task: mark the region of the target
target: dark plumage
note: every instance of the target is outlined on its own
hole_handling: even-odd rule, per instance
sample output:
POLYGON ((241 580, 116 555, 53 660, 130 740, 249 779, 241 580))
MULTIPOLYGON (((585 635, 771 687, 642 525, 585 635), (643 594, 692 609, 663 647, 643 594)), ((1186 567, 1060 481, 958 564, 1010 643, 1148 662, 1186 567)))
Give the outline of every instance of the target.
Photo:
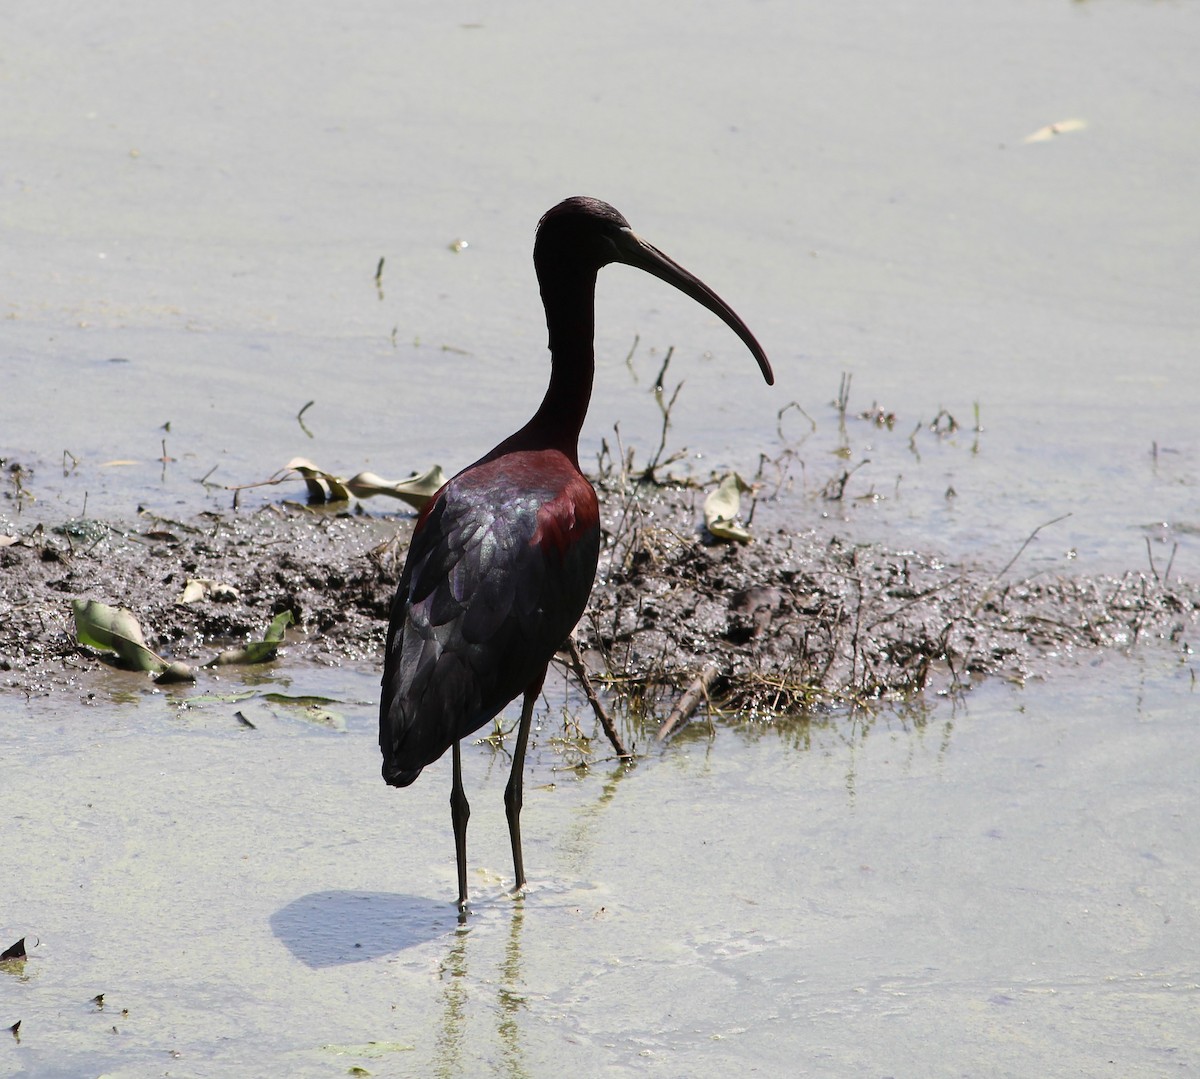
POLYGON ((720 316, 752 350, 768 383, 774 381, 764 353, 740 319, 706 286, 634 234, 617 210, 598 200, 576 197, 561 202, 540 220, 533 257, 548 323, 552 366, 550 384, 540 408, 523 428, 450 480, 433 498, 418 519, 391 611, 379 719, 384 778, 390 785, 405 786, 453 747, 452 817, 456 840, 460 911, 467 907, 465 836, 469 808, 462 787, 459 741, 484 726, 519 694, 524 698, 512 771, 505 796, 518 890, 524 883, 519 824, 523 762, 533 708, 549 662, 583 613, 594 579, 600 543, 596 494, 578 467, 578 439, 590 397, 593 374, 594 287, 599 268, 615 261, 637 266, 674 285, 720 316))
POLYGON ((394 605, 388 639, 383 703, 385 780, 400 787, 413 782, 423 767, 439 759, 452 742, 471 735, 544 674, 548 659, 569 636, 586 603, 595 573, 599 539, 596 498, 590 486, 559 451, 526 451, 469 468, 447 485, 418 522, 394 605))

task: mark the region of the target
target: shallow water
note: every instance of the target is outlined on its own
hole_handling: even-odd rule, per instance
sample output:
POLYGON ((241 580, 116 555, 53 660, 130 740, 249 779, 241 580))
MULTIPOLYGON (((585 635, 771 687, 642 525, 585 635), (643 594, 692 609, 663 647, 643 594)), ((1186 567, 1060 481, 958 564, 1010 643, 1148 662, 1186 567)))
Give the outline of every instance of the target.
POLYGON ((256 714, 256 730, 239 725, 229 704, 179 712, 164 694, 128 706, 130 675, 69 714, 42 701, 9 712, 2 744, 12 831, 5 847, 6 921, 40 941, 22 970, 0 974, 2 1017, 22 1020, 21 1039, 1 1049, 15 1075, 336 1075, 357 1064, 381 1075, 722 1074, 1040 1074, 1156 1074, 1195 1067, 1200 967, 1200 770, 1195 738, 1196 692, 1184 668, 1159 655, 1108 659, 1023 690, 992 685, 959 704, 872 722, 692 733, 625 772, 608 764, 578 775, 542 730, 529 767, 524 819, 531 891, 514 902, 502 804, 507 760, 481 745, 464 754, 473 815, 468 854, 474 911, 465 930, 456 927, 446 761, 401 793, 379 784, 370 702, 371 674, 311 672, 308 686, 342 695, 346 730, 330 731, 256 714))
POLYGON ((197 481, 234 485, 262 480, 299 453, 340 474, 460 467, 525 420, 545 387, 544 333, 529 254, 537 215, 568 192, 597 193, 623 208, 635 226, 722 292, 761 338, 779 373, 775 389, 762 386, 740 344, 714 318, 665 286, 618 266, 600 277, 597 388, 582 453, 590 461, 615 424, 645 458, 658 439, 659 414, 647 390, 667 348, 676 347, 670 378, 687 380, 673 416, 672 448, 689 448, 700 475, 798 449, 789 476, 810 497, 844 466, 832 400, 843 372, 852 373, 851 414, 877 403, 897 416, 894 433, 852 421, 846 466, 860 463, 841 505, 800 498, 784 509, 794 524, 822 510, 849 516, 860 535, 1006 560, 1035 526, 1070 512, 1038 545, 1048 564, 1146 568, 1146 535, 1189 576, 1200 574, 1196 425, 1200 211, 1195 198, 1199 12, 1194 5, 1133 2, 924 6, 919 19, 901 4, 705 6, 681 15, 618 2, 588 15, 585 33, 567 8, 397 8, 366 0, 349 8, 211 5, 202 13, 115 18, 48 3, 14 12, 4 70, 12 153, 0 199, 8 240, 0 266, 7 320, 0 455, 30 466, 28 519, 130 515, 139 504, 167 514, 232 498, 197 481), (963 425, 956 438, 908 437, 943 407, 963 425), (1044 125, 1078 117, 1089 126, 1037 144, 1022 141, 1044 125), (776 433, 775 411, 793 400, 818 424, 814 436, 794 410, 776 433), (636 336, 635 380, 624 364, 636 336))
MULTIPOLYGON (((774 361, 779 385, 764 388, 740 345, 704 311, 633 271, 606 270, 598 286, 598 380, 582 456, 590 461, 615 423, 644 456, 658 440, 659 413, 647 390, 669 346, 681 390, 670 437, 698 474, 774 458, 759 526, 840 515, 848 535, 1003 565, 1034 527, 1064 514, 1022 556, 1027 571, 1147 568, 1200 577, 1197 208, 1200 7, 1157 3, 866 4, 663 7, 458 8, 361 2, 350 7, 208 4, 201 12, 126 4, 121 15, 49 2, 9 13, 1 80, 8 150, 2 178, 0 457, 33 470, 0 506, 0 531, 75 516, 130 517, 139 505, 174 518, 231 502, 229 486, 264 479, 298 453, 342 474, 462 466, 525 419, 545 385, 544 332, 529 256, 536 217, 566 193, 587 192, 615 202, 641 232, 715 287, 753 327, 774 361), (1040 144, 1022 140, 1042 125, 1080 116, 1089 126, 1040 144), (829 403, 844 371, 854 375, 845 433, 829 403), (862 461, 839 503, 818 497, 827 479, 862 461), (853 417, 874 402, 897 414, 892 432, 853 417), (943 407, 962 425, 943 439, 922 428, 943 407)), ((0 971, 0 1023, 23 1022, 0 1067, 29 1075, 339 1075, 360 1064, 378 1075, 723 1074, 1165 1074, 1197 1066, 1199 977, 1196 703, 1189 659, 1148 653, 1073 670, 1025 691, 996 686, 864 729, 843 716, 811 730, 693 733, 625 773, 575 775, 548 749, 530 762, 525 831, 533 888, 520 904, 505 897, 504 765, 483 748, 468 753, 474 917, 457 930, 445 762, 399 795, 377 780, 371 672, 276 669, 285 690, 337 697, 345 731, 322 730, 259 709, 251 731, 217 703, 184 711, 134 677, 106 671, 81 678, 79 700, 0 699, 2 932, 41 941, 22 971, 0 971)))

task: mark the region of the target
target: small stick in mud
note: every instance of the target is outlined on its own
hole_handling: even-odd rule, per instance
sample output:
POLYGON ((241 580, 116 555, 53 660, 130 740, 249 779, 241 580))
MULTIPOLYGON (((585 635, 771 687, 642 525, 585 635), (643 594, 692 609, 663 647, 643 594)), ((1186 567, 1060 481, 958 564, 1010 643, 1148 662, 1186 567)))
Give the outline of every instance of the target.
POLYGON ((838 413, 840 429, 844 429, 853 375, 849 372, 842 372, 837 398, 834 403, 838 413))
POLYGON ((1020 558, 1026 549, 1042 530, 1069 518, 1073 514, 1065 513, 1036 527, 1031 531, 1017 551, 999 572, 995 574, 982 591, 979 600, 971 612, 972 616, 977 614, 989 596, 992 588, 1020 558))
MULTIPOLYGON (((310 399, 300 410, 296 417, 298 424, 305 434, 311 439, 314 437, 312 433, 304 423, 303 418, 305 412, 316 402, 310 399)), ((382 259, 381 266, 382 268, 382 259)))
POLYGON ((667 351, 662 365, 659 371, 654 384, 653 389, 655 393, 659 394, 663 393, 665 376, 673 355, 674 349, 672 345, 667 351))
POLYGON ((625 361, 626 366, 634 377, 634 381, 637 381, 636 373, 632 361, 639 344, 640 339, 640 335, 635 334, 633 342, 627 355, 625 361))
POLYGON ((575 639, 572 635, 568 638, 567 645, 571 669, 578 679, 591 706, 618 756, 623 760, 630 760, 634 757, 625 746, 612 720, 594 690, 575 639))
POLYGON ((709 688, 719 675, 719 669, 714 665, 708 664, 702 670, 683 695, 657 733, 656 742, 663 743, 675 728, 685 723, 697 709, 702 699, 706 699, 709 688))

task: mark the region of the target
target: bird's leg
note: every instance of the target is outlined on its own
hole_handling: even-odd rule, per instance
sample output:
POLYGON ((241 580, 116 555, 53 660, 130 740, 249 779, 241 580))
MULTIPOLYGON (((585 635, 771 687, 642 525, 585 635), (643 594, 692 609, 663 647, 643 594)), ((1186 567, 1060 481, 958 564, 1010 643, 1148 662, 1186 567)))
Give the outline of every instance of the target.
POLYGON ((465 915, 467 907, 466 858, 466 833, 470 810, 462 782, 460 742, 456 739, 453 744, 452 788, 450 800, 452 815, 452 823, 455 839, 458 882, 459 888, 458 908, 461 915, 465 915))
POLYGON ((523 775, 524 761, 530 730, 532 713, 541 685, 540 678, 537 684, 527 689, 525 693, 510 777, 505 793, 505 802, 513 854, 515 877, 514 892, 520 891, 526 882, 523 863, 519 817, 523 802, 523 775))

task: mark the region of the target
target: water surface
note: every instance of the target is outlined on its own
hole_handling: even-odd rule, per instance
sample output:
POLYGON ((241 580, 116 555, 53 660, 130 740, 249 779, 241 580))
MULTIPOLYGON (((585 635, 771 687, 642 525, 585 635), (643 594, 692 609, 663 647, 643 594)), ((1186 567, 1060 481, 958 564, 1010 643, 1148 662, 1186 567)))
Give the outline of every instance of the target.
POLYGON ((21 1040, 2 1049, 16 1074, 343 1074, 355 1064, 384 1075, 722 1074, 999 1074, 1153 1074, 1196 1066, 1196 1002, 1200 989, 1200 846, 1193 823, 1200 802, 1193 685, 1174 661, 1109 659, 1024 690, 992 686, 961 704, 873 720, 692 733, 626 772, 609 763, 578 775, 543 722, 529 766, 524 822, 531 891, 519 902, 504 893, 511 874, 502 806, 507 758, 478 745, 464 755, 473 814, 468 851, 474 915, 458 929, 446 760, 401 793, 377 783, 372 705, 352 700, 371 691, 372 675, 323 675, 289 688, 341 693, 346 731, 323 731, 257 715, 254 731, 212 706, 181 712, 162 694, 128 705, 129 675, 112 674, 114 697, 64 712, 44 704, 5 710, 6 805, 13 810, 5 866, 7 917, 40 943, 22 970, 0 974, 3 1015, 22 1019, 21 1040))
MULTIPOLYGON (((2 504, 3 531, 75 516, 187 515, 232 501, 225 485, 262 480, 298 453, 342 474, 463 466, 527 417, 545 386, 544 328, 529 256, 537 216, 567 193, 600 195, 731 302, 768 348, 779 379, 771 391, 726 328, 663 285, 618 267, 599 280, 597 390, 582 449, 590 461, 618 420, 625 443, 651 449, 661 421, 648 387, 668 347, 681 390, 670 436, 697 475, 779 459, 761 520, 799 529, 821 513, 844 519, 845 534, 1002 566, 1037 525, 1069 513, 1025 552, 1028 572, 1147 569, 1200 574, 1196 267, 1200 8, 1180 3, 702 4, 693 8, 397 5, 353 3, 88 10, 54 2, 11 11, 0 65, 8 150, 0 180, 5 347, 0 368, 0 457, 33 470, 2 504), (1041 143, 1023 141, 1042 126, 1077 117, 1088 126, 1041 143), (830 402, 845 371, 854 375, 845 433, 830 402), (862 462, 838 504, 818 497, 828 479, 862 462), (896 414, 893 431, 854 417, 874 404, 896 414), (940 439, 926 425, 944 407, 962 426, 940 439)), ((344 732, 266 718, 252 732, 214 703, 186 709, 129 675, 87 674, 70 700, 0 699, 3 932, 41 941, 22 970, 0 972, 0 1021, 23 1025, 0 1055, 16 1075, 341 1075, 356 1065, 380 1075, 692 1074, 1164 1074, 1195 1067, 1200 956, 1194 667, 1188 653, 1105 658, 1024 690, 995 686, 906 715, 686 738, 628 771, 565 771, 545 732, 527 781, 528 898, 512 902, 501 801, 505 763, 483 747, 468 752, 474 918, 457 929, 445 761, 399 795, 377 780, 372 671, 276 671, 286 689, 338 698, 344 732)))

